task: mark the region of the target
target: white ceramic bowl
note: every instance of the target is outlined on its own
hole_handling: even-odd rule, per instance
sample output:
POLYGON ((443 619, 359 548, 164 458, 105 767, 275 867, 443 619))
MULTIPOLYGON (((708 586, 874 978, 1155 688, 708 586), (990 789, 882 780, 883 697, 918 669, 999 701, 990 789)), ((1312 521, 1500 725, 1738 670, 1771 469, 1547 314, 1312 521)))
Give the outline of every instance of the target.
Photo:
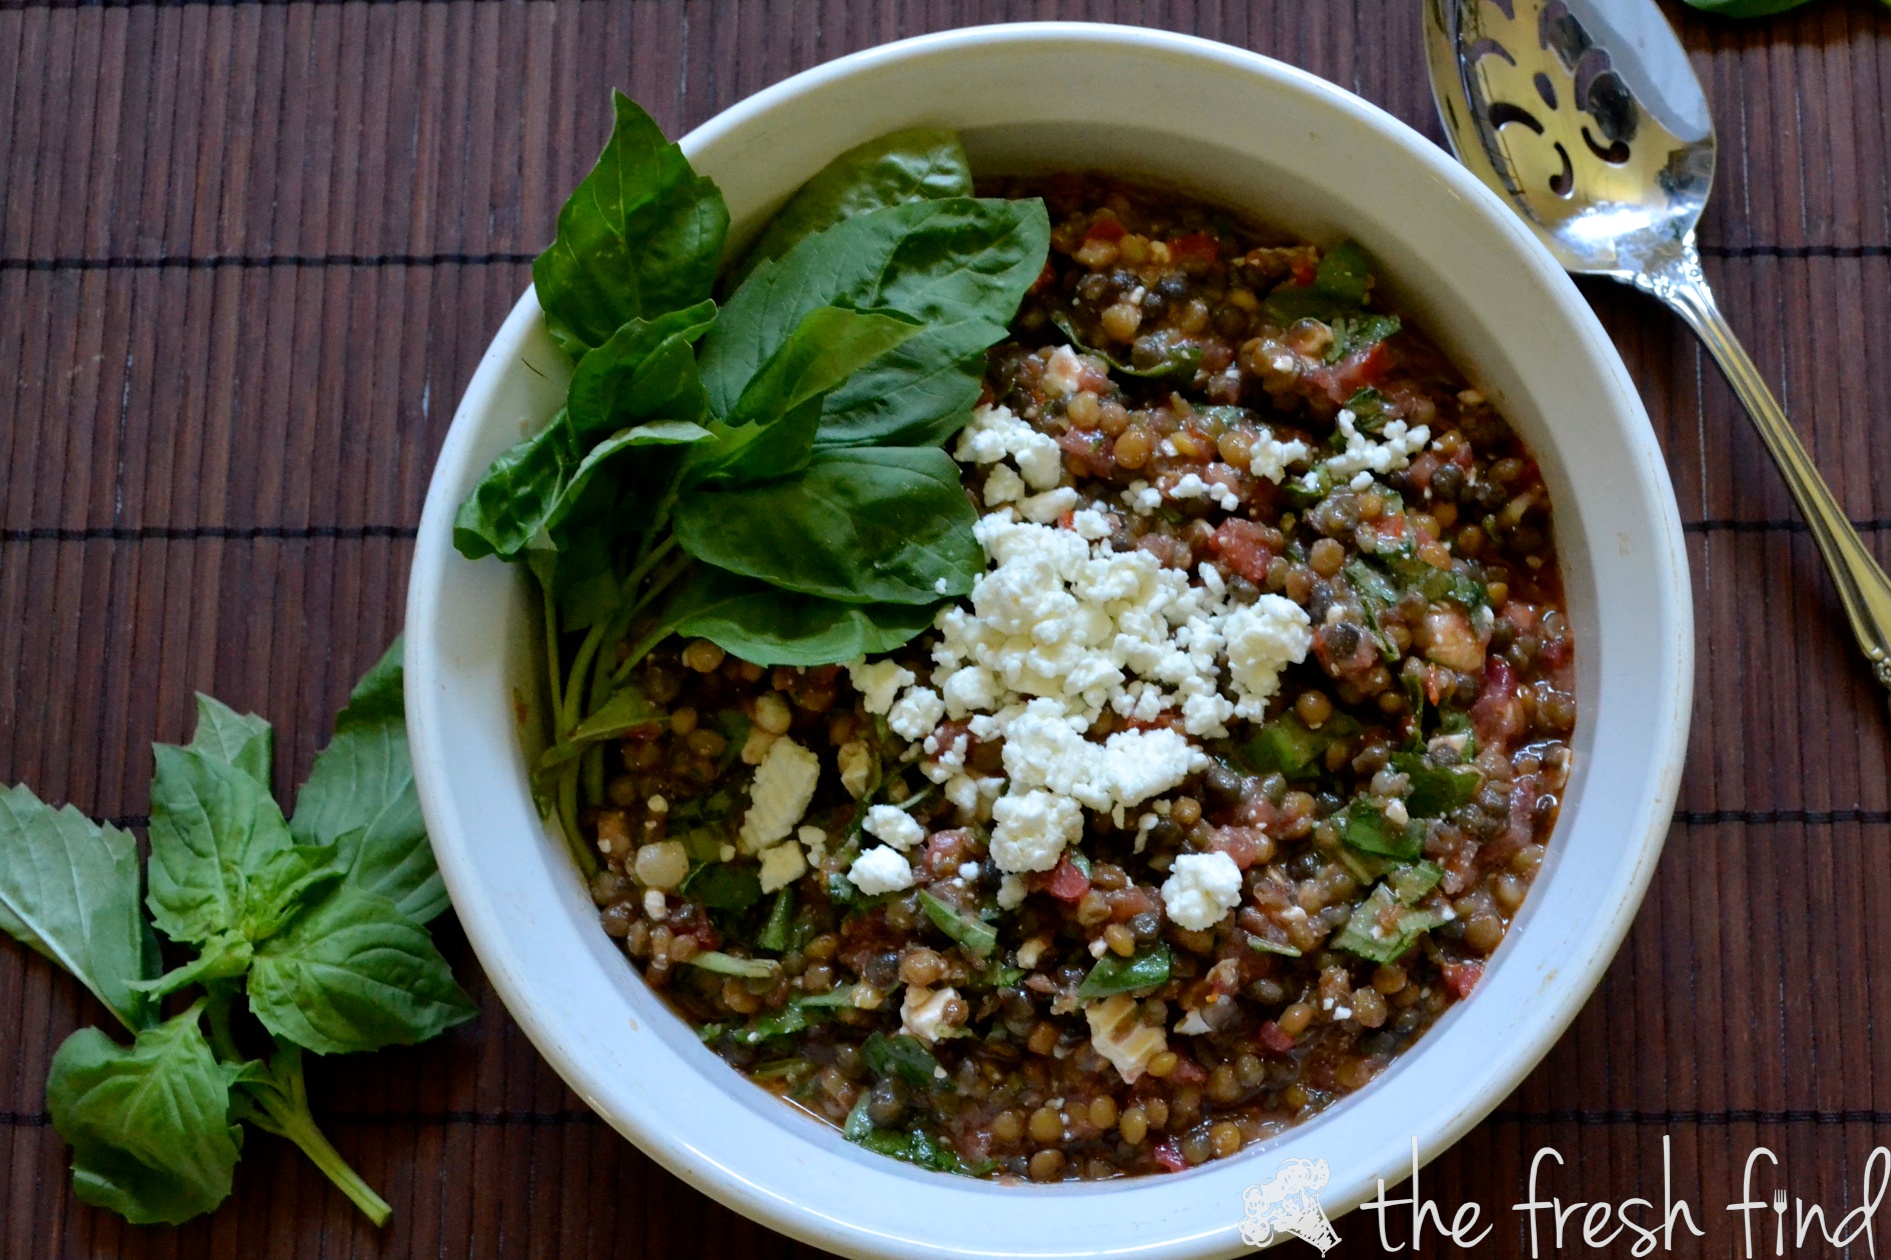
POLYGON ((1360 99, 1296 69, 1216 43, 1140 29, 1074 24, 1027 24, 965 30, 893 44, 815 68, 748 99, 689 134, 683 148, 725 191, 740 243, 804 180, 843 149, 893 129, 924 123, 957 127, 978 170, 1090 166, 1159 178, 1256 214, 1317 241, 1353 235, 1372 253, 1391 292, 1500 406, 1539 457, 1552 492, 1580 673, 1576 766, 1549 855, 1520 917, 1477 989, 1369 1087, 1280 1139, 1182 1174, 1048 1187, 998 1185, 925 1172, 867 1153, 755 1088, 707 1051, 649 990, 603 931, 565 849, 540 823, 530 797, 513 705, 533 690, 527 589, 518 572, 495 561, 467 562, 450 545, 453 511, 491 458, 556 410, 565 375, 528 290, 481 361, 439 456, 415 549, 407 622, 407 704, 415 767, 428 826, 456 909, 492 983, 542 1054, 601 1116, 690 1185, 785 1233, 850 1255, 1215 1257, 1241 1251, 1242 1191, 1294 1155, 1328 1160, 1327 1210, 1335 1215, 1409 1172, 1413 1140, 1426 1160, 1453 1142, 1517 1085, 1573 1018, 1615 952, 1643 895, 1669 823, 1687 734, 1692 672, 1690 593, 1679 517, 1656 440, 1623 365, 1580 294, 1528 231, 1465 171, 1417 133, 1360 99))

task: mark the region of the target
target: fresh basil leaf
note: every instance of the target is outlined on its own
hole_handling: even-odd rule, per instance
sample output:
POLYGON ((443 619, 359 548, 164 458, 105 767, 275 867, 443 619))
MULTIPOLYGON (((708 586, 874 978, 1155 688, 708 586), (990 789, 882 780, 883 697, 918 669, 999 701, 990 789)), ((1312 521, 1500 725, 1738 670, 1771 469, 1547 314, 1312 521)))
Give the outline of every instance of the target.
POLYGON ((1173 378, 1183 381, 1193 378, 1203 356, 1201 348, 1185 341, 1171 341, 1157 361, 1146 366, 1134 366, 1086 343, 1066 312, 1059 311, 1052 314, 1052 322, 1071 344, 1074 350, 1100 359, 1119 375, 1149 379, 1173 378))
MULTIPOLYGON (((1332 939, 1332 946, 1382 964, 1391 964, 1408 952, 1425 933, 1442 924, 1443 920, 1435 914, 1415 909, 1394 890, 1391 880, 1398 877, 1396 873, 1386 881, 1375 885, 1370 894, 1355 906, 1346 924, 1332 939)), ((1404 876, 1408 888, 1420 886, 1427 876, 1416 868, 1407 868, 1415 873, 1404 876)), ((1424 894, 1420 890, 1410 900, 1424 894)))
POLYGON ((250 883, 272 859, 292 848, 290 831, 268 790, 252 776, 198 750, 159 744, 154 746, 156 769, 152 787, 148 905, 158 929, 179 943, 198 943, 221 931, 239 929, 261 908, 253 900, 250 883))
POLYGON ((865 311, 830 305, 815 308, 803 316, 791 334, 751 378, 725 419, 732 426, 758 422, 784 413, 835 388, 860 367, 908 340, 922 327, 920 321, 898 311, 865 311))
POLYGON ((1336 714, 1316 731, 1309 728, 1290 710, 1268 722, 1234 750, 1234 760, 1251 773, 1262 774, 1279 773, 1290 779, 1316 778, 1324 769, 1323 757, 1332 744, 1351 740, 1361 729, 1357 721, 1346 714, 1336 714))
POLYGON ((1263 303, 1265 313, 1284 327, 1304 318, 1312 318, 1330 324, 1337 318, 1358 313, 1369 293, 1373 282, 1369 258, 1355 241, 1347 240, 1327 251, 1318 264, 1312 284, 1302 285, 1289 281, 1275 288, 1263 303))
POLYGON ((788 665, 804 667, 835 663, 887 652, 909 641, 932 624, 933 610, 929 606, 906 604, 853 604, 793 593, 704 565, 687 578, 665 610, 664 623, 672 632, 687 638, 707 638, 738 658, 761 666, 788 665))
POLYGON ((751 249, 736 277, 738 281, 761 263, 784 254, 800 240, 855 215, 912 201, 972 195, 972 179, 962 146, 955 132, 936 128, 914 128, 889 133, 848 150, 819 171, 775 215, 751 249))
POLYGON ((771 905, 768 917, 761 931, 755 939, 756 947, 779 953, 787 950, 791 937, 791 927, 796 900, 793 886, 789 885, 778 890, 771 905))
POLYGON ((1402 325, 1398 316, 1375 314, 1361 314, 1348 317, 1336 317, 1332 324, 1333 339, 1324 356, 1324 361, 1330 364, 1388 339, 1399 332, 1402 325))
POLYGON ((859 312, 836 306, 821 306, 807 313, 791 335, 751 379, 724 420, 709 422, 715 439, 689 451, 685 474, 689 481, 718 480, 758 481, 784 476, 800 470, 808 464, 821 414, 821 398, 856 370, 910 338, 921 326, 910 317, 897 313, 859 312))
POLYGON ((905 343, 861 368, 825 398, 816 441, 817 449, 863 445, 934 446, 944 443, 966 424, 982 390, 987 348, 994 343, 994 325, 986 319, 931 323, 905 343))
POLYGON ((270 783, 273 753, 273 730, 268 722, 253 714, 240 714, 212 697, 197 692, 196 699, 198 718, 190 746, 247 773, 267 787, 270 783))
POLYGON ((447 898, 426 834, 414 783, 404 716, 402 642, 399 637, 357 686, 336 719, 334 735, 315 760, 308 779, 298 791, 290 831, 300 846, 335 845, 339 867, 348 885, 386 897, 417 922, 426 923, 447 907, 447 898))
POLYGON ((1244 932, 1246 943, 1249 949, 1261 953, 1268 953, 1286 957, 1302 957, 1304 952, 1290 944, 1274 941, 1266 937, 1244 932))
POLYGON ((135 1224, 178 1224, 214 1209, 229 1195, 243 1134, 230 1120, 230 1081, 237 1068, 218 1063, 199 1027, 199 1005, 173 1019, 141 1031, 132 1047, 121 1047, 94 1027, 74 1032, 55 1053, 47 1083, 47 1103, 54 1127, 72 1149, 74 1194, 83 1202, 115 1212, 135 1224))
POLYGON ((1430 861, 1421 861, 1410 865, 1399 867, 1387 875, 1387 883, 1396 898, 1404 905, 1414 905, 1442 881, 1443 869, 1430 861))
POLYGON ((1076 992, 1079 1001, 1089 1001, 1159 985, 1168 981, 1171 971, 1172 957, 1168 945, 1160 944, 1141 950, 1128 958, 1107 954, 1097 962, 1076 992))
POLYGON ((873 1129, 868 1121, 868 1129, 852 1139, 869 1150, 935 1171, 982 1178, 999 1168, 998 1160, 987 1159, 971 1164, 962 1159, 950 1145, 918 1126, 906 1131, 873 1129))
POLYGON ((1422 821, 1414 817, 1403 827, 1392 825, 1378 805, 1363 797, 1355 797, 1338 816, 1341 837, 1345 843, 1364 852, 1406 861, 1418 859, 1422 854, 1426 830, 1422 821))
POLYGON ((688 308, 709 298, 729 221, 727 208, 714 182, 695 173, 678 145, 666 142, 655 121, 629 98, 614 92, 615 126, 602 155, 559 213, 556 240, 534 261, 533 284, 553 338, 575 358, 588 347, 603 345, 626 322, 688 308))
POLYGON ((818 453, 802 474, 758 486, 689 496, 677 504, 675 532, 685 550, 710 564, 787 589, 853 603, 928 604, 967 593, 984 566, 984 555, 971 530, 977 516, 960 483, 957 467, 943 451, 931 448, 853 448, 818 453))
POLYGON ((718 861, 700 866, 687 877, 679 891, 709 909, 739 913, 747 910, 761 899, 759 878, 753 868, 732 866, 718 861))
POLYGON ((894 1076, 918 1087, 951 1089, 950 1083, 934 1055, 918 1039, 903 1033, 888 1037, 876 1031, 861 1045, 862 1060, 877 1077, 894 1076))
POLYGON ((997 934, 992 926, 978 919, 965 915, 927 891, 921 890, 919 894, 920 903, 931 922, 975 958, 981 960, 991 953, 997 942, 997 934))
POLYGON ((69 805, 54 810, 24 786, 0 787, 0 928, 76 977, 132 1032, 148 1026, 155 1012, 149 1002, 134 986, 159 974, 158 946, 140 906, 139 859, 135 839, 124 831, 92 822, 69 805))
POLYGON ((542 771, 582 756, 586 749, 602 741, 620 738, 632 731, 668 719, 666 711, 651 702, 635 684, 628 682, 621 686, 594 712, 583 721, 562 741, 544 753, 537 768, 542 771))
POLYGON ((1409 776, 1411 781, 1405 800, 1408 813, 1415 818, 1440 818, 1474 799, 1482 777, 1476 770, 1468 767, 1441 767, 1433 765, 1422 754, 1400 753, 1391 757, 1394 769, 1409 776))
MULTIPOLYGON (((733 294, 701 346, 700 367, 713 410, 727 415, 747 385, 810 311, 824 305, 898 311, 931 325, 973 323, 953 348, 955 363, 965 359, 966 345, 983 337, 979 350, 1002 339, 1022 297, 1040 273, 1048 250, 1048 216, 1041 202, 958 197, 914 202, 857 214, 800 241, 779 258, 761 264, 733 294)), ((884 440, 886 433, 947 418, 915 411, 879 417, 884 430, 877 439, 853 418, 848 425, 849 441, 884 440)), ((845 414, 861 400, 830 398, 830 414, 845 414)), ((923 391, 910 396, 912 402, 938 402, 938 395, 923 391)), ((937 371, 936 361, 927 359, 922 373, 937 371)), ((881 373, 879 388, 894 383, 881 373)))
POLYGON ((245 973, 253 957, 253 944, 242 932, 234 929, 216 935, 203 942, 196 958, 154 980, 133 982, 133 987, 145 993, 154 1001, 193 985, 201 985, 213 980, 235 978, 245 973))
POLYGON ((423 1041, 476 1015, 476 1007, 457 984, 426 930, 385 897, 344 885, 293 919, 285 930, 258 945, 246 987, 253 1013, 273 1033, 319 1054, 348 1053, 423 1041))
POLYGON ((529 547, 551 545, 550 534, 570 516, 603 463, 626 450, 639 447, 692 444, 709 438, 709 431, 686 420, 658 420, 627 428, 591 445, 573 429, 568 410, 560 410, 548 427, 498 456, 460 508, 455 520, 454 543, 461 554, 474 559, 496 554, 510 559, 529 547))
POLYGON ((705 302, 649 320, 635 319, 624 324, 603 344, 585 353, 575 367, 568 392, 567 409, 574 432, 584 437, 603 435, 645 419, 698 420, 707 406, 698 374, 693 346, 712 325, 717 311, 713 302, 705 302))

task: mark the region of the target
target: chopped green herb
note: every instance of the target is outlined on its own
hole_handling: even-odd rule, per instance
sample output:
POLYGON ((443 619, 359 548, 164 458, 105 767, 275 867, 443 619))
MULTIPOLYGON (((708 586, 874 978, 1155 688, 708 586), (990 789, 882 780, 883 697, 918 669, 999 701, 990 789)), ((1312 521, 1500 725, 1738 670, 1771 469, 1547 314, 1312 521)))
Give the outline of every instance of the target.
POLYGON ((1380 806, 1368 798, 1358 797, 1351 800, 1338 817, 1342 839, 1349 845, 1365 852, 1407 861, 1419 858, 1422 854, 1426 830, 1422 822, 1414 818, 1403 827, 1396 826, 1388 820, 1380 806))
POLYGON ((1483 778, 1478 771, 1465 767, 1438 767, 1421 754, 1399 753, 1392 756, 1393 767, 1410 778, 1410 787, 1405 798, 1407 811, 1414 818, 1434 818, 1441 817, 1472 801, 1483 778))
POLYGON ((1097 962, 1078 989, 1077 996, 1080 1001, 1087 1001, 1156 986, 1166 982, 1171 974, 1172 957, 1168 945, 1160 943, 1126 958, 1113 954, 1107 954, 1097 962))
POLYGON ((746 911, 761 899, 759 878, 754 869, 716 862, 697 866, 683 882, 680 891, 709 909, 736 912, 746 911))
POLYGON ((780 973, 780 964, 773 960, 745 958, 736 957, 720 951, 708 950, 695 953, 687 960, 689 964, 714 973, 749 979, 767 979, 780 973))
POLYGON ((780 952, 788 948, 795 901, 793 885, 782 888, 777 892, 766 923, 756 939, 757 948, 780 952))
POLYGON ((978 919, 964 915, 925 889, 919 892, 920 903, 931 922, 974 957, 981 960, 988 956, 996 944, 997 934, 992 926, 978 919))
POLYGON ((861 1047, 863 1059, 875 1076, 895 1076, 915 1086, 951 1090, 951 1084, 937 1060, 919 1039, 906 1034, 897 1034, 891 1037, 875 1031, 861 1047))

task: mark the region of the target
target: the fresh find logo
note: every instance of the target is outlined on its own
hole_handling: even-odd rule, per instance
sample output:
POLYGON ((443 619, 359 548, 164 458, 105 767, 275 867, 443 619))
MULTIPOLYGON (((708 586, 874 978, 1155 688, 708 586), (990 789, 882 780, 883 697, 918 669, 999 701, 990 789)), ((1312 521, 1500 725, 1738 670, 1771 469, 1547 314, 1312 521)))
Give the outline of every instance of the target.
POLYGON ((1240 1237, 1250 1247, 1265 1247, 1281 1233, 1291 1233, 1315 1247, 1323 1255, 1340 1241, 1318 1198, 1330 1179, 1330 1171, 1326 1161, 1295 1158, 1284 1161, 1270 1180, 1248 1187, 1243 1196, 1246 1215, 1240 1226, 1240 1237))

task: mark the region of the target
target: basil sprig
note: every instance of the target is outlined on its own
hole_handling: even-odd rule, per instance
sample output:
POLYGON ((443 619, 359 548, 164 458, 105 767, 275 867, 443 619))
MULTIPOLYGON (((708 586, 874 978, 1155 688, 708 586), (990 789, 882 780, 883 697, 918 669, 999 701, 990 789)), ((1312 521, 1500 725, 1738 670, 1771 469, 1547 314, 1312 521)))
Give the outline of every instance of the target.
POLYGON ((330 1145, 309 1113, 302 1052, 348 1053, 425 1040, 476 1013, 423 926, 448 905, 421 821, 406 743, 399 642, 354 691, 287 820, 269 793, 273 743, 268 723, 199 695, 197 731, 188 747, 156 745, 146 919, 141 910, 138 859, 131 836, 42 802, 26 787, 0 788, 0 927, 61 965, 89 988, 134 1038, 128 1047, 95 1027, 77 1030, 54 1055, 46 1086, 53 1126, 72 1148, 74 1193, 82 1201, 114 1211, 135 1223, 178 1223, 213 1209, 229 1194, 245 1121, 292 1140, 378 1225, 391 1211, 330 1145), (152 926, 196 956, 162 975, 152 926), (158 1009, 166 993, 200 989, 188 1008, 166 1021, 158 1009))
POLYGON ((843 153, 806 184, 766 226, 718 306, 713 293, 730 220, 720 192, 631 100, 615 95, 616 126, 599 162, 560 212, 556 241, 534 264, 535 289, 553 338, 574 360, 566 405, 545 428, 497 457, 457 515, 454 541, 464 555, 525 562, 540 586, 547 635, 548 747, 534 780, 541 808, 557 814, 581 866, 594 871, 596 856, 576 840, 579 805, 603 800, 603 711, 646 711, 630 680, 637 662, 670 635, 708 638, 747 662, 811 666, 892 649, 924 629, 941 599, 967 594, 984 561, 957 468, 939 447, 966 422, 981 390, 985 351, 1000 340, 1048 256, 1049 219, 1041 202, 976 198, 957 136, 934 128, 897 132, 843 153))

